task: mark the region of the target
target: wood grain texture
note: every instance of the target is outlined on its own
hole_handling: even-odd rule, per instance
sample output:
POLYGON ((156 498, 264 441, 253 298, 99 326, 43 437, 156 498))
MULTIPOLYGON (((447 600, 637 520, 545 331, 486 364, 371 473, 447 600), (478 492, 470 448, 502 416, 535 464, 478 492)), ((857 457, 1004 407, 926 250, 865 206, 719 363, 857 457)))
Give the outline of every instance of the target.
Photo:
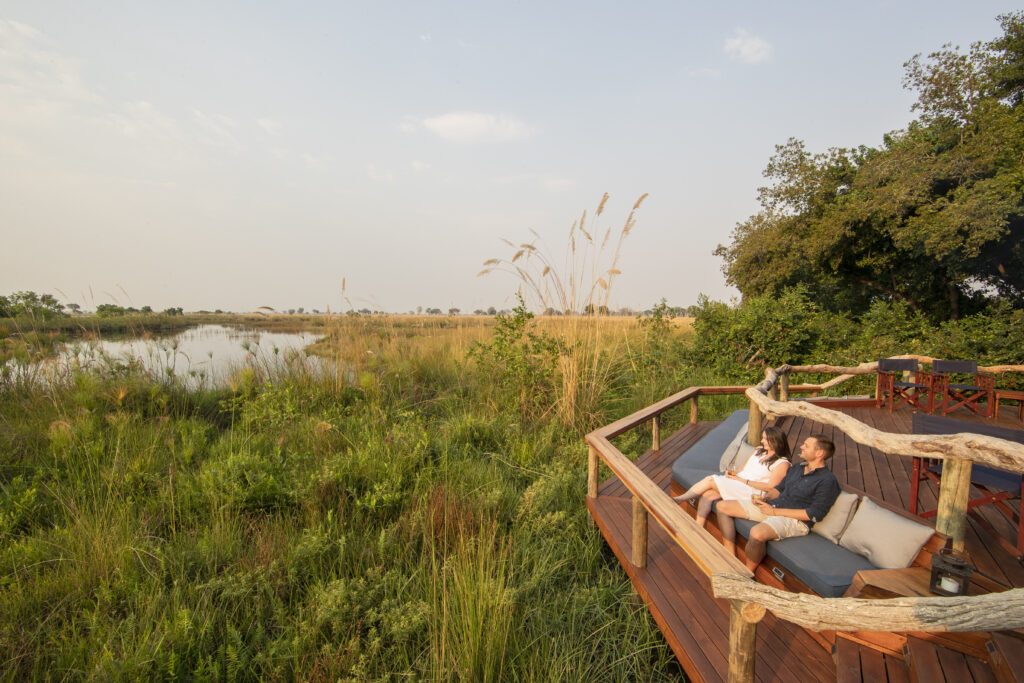
POLYGON ((897 598, 886 599, 827 598, 784 591, 733 575, 712 575, 712 585, 715 597, 761 604, 777 616, 811 630, 866 631, 987 631, 1024 628, 1024 589, 1014 589, 1000 593, 966 597, 897 598))

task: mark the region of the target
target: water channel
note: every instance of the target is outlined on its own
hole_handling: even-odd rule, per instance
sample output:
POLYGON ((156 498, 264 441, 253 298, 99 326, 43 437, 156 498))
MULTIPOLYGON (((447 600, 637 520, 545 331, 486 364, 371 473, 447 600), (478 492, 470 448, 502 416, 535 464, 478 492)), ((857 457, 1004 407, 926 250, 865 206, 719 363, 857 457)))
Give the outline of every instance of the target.
POLYGON ((37 379, 56 377, 74 368, 101 369, 136 364, 154 377, 175 377, 191 388, 224 386, 233 375, 247 367, 254 367, 271 376, 290 367, 302 366, 305 371, 322 372, 328 369, 329 363, 319 357, 306 354, 303 349, 321 338, 317 334, 306 332, 285 332, 217 325, 202 325, 168 336, 143 336, 111 340, 105 339, 70 342, 53 358, 15 370, 37 379))

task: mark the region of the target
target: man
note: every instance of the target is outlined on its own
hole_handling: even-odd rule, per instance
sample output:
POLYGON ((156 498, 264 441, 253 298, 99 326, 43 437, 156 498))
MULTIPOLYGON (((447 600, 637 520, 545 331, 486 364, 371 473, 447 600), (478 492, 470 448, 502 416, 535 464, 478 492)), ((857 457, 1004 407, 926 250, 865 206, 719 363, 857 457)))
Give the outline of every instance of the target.
POLYGON ((792 467, 777 488, 766 488, 766 500, 741 500, 719 501, 716 512, 726 548, 735 554, 735 517, 744 518, 759 522, 751 529, 746 547, 747 566, 752 572, 764 557, 768 541, 806 535, 815 522, 820 521, 829 511, 840 493, 840 487, 833 473, 824 466, 834 453, 834 442, 822 435, 814 435, 805 440, 799 453, 804 465, 792 467))

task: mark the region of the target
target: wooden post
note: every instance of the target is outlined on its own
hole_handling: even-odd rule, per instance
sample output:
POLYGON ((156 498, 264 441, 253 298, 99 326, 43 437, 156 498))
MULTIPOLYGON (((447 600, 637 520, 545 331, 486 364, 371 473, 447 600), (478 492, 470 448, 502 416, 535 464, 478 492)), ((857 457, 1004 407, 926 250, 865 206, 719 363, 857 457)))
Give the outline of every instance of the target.
POLYGON ((660 437, 660 415, 655 415, 652 419, 652 451, 659 451, 661 442, 660 437))
POLYGON ((599 460, 597 450, 590 445, 588 457, 588 497, 595 498, 598 496, 598 470, 599 460))
POLYGON ((765 608, 759 605, 738 600, 730 600, 730 618, 728 663, 729 667, 728 678, 729 683, 750 683, 754 681, 756 640, 756 625, 763 617, 765 613, 765 608))
POLYGON ((965 550, 966 514, 969 498, 972 461, 955 458, 944 458, 941 478, 936 523, 936 530, 952 538, 952 547, 956 550, 965 550))
POLYGON ((698 420, 698 401, 699 395, 695 395, 690 398, 690 423, 695 424, 698 420))
POLYGON ((751 399, 749 403, 749 417, 747 441, 750 445, 757 447, 760 443, 762 428, 762 415, 759 406, 751 399))
POLYGON ((632 502, 632 562, 635 567, 642 568, 646 566, 647 560, 648 532, 648 513, 640 499, 634 495, 632 502))
POLYGON ((780 378, 779 383, 780 384, 779 399, 782 402, 787 402, 789 399, 789 373, 785 371, 780 378))

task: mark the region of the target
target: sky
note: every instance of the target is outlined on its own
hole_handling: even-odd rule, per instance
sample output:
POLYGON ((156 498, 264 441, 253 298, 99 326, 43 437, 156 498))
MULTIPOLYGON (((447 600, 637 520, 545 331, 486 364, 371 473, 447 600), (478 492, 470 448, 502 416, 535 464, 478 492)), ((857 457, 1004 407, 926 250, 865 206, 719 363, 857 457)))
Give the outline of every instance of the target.
POLYGON ((963 47, 999 36, 998 14, 1019 9, 1007 2, 728 2, 362 2, 0 1, 0 294, 23 290, 50 293, 89 310, 99 304, 231 311, 366 308, 389 311, 510 308, 521 280, 502 270, 478 277, 485 259, 514 257, 513 245, 533 241, 565 281, 575 261, 584 289, 614 264, 609 306, 645 309, 663 299, 676 306, 735 297, 712 251, 729 240, 735 226, 757 211, 757 188, 776 145, 799 137, 813 153, 833 147, 879 146, 885 133, 906 127, 916 95, 902 88, 903 62, 949 43, 963 47), (599 242, 610 231, 608 246, 570 250, 570 228, 587 211, 585 229, 599 242), (615 255, 615 242, 635 201, 646 193, 634 226, 615 255), (604 193, 611 195, 599 217, 594 215, 604 193))

